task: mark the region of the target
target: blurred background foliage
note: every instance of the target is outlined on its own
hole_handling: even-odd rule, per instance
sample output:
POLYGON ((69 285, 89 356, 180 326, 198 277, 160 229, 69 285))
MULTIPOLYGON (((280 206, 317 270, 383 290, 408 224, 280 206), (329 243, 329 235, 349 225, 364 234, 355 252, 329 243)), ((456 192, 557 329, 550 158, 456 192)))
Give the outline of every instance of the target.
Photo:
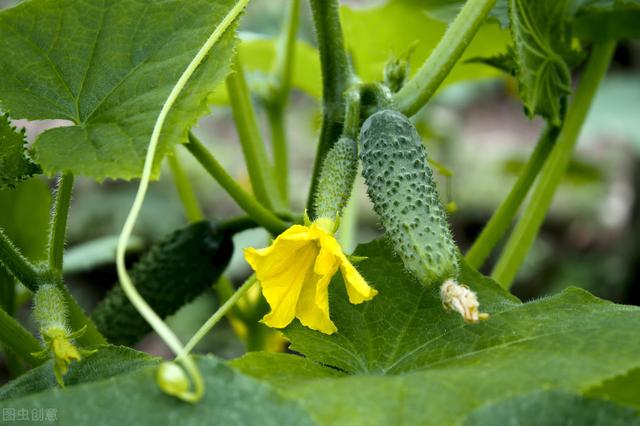
MULTIPOLYGON (((603 298, 623 303, 640 304, 640 107, 640 43, 623 41, 618 47, 610 73, 602 85, 580 137, 577 152, 540 235, 518 277, 513 293, 526 300, 555 293, 568 286, 580 286, 603 298)), ((414 118, 432 158, 453 173, 448 177, 438 172, 443 202, 455 202, 457 209, 451 212, 452 227, 464 253, 508 191, 535 144, 543 122, 525 118, 514 81, 485 65, 464 63, 465 59, 502 52, 509 37, 496 20, 490 20, 482 29, 435 99, 414 118)), ((421 2, 413 0, 363 1, 345 1, 341 11, 347 45, 357 74, 365 81, 381 80, 384 64, 391 56, 402 56, 415 43, 411 61, 414 72, 439 40, 460 2, 447 0, 421 2), (387 23, 402 23, 399 28, 387 23)), ((112 252, 138 182, 107 181, 100 184, 80 177, 75 188, 69 226, 66 274, 74 293, 90 309, 117 280, 112 252)), ((304 1, 293 78, 294 89, 287 113, 287 133, 289 138, 291 203, 295 212, 301 212, 306 200, 320 122, 320 71, 308 6, 304 1)), ((43 259, 51 180, 37 179, 19 185, 16 189, 0 191, 0 224, 32 260, 43 259)), ((242 21, 240 54, 253 92, 260 95, 272 64, 286 0, 253 0, 242 21)), ((130 254, 131 261, 149 244, 187 221, 167 166, 161 178, 152 185, 135 232, 130 254)), ((250 185, 224 87, 216 95, 211 115, 201 121, 196 131, 230 173, 250 191, 250 185)), ((217 220, 240 214, 239 208, 183 149, 179 154, 209 219, 217 220)), ((381 234, 380 226, 367 199, 362 180, 358 179, 349 214, 357 219, 356 231, 348 241, 348 250, 381 234)), ((170 321, 180 337, 187 339, 216 308, 216 297, 212 290, 178 312, 170 321)), ((268 244, 267 232, 252 229, 235 236, 236 251, 227 276, 237 283, 250 273, 241 257, 241 248, 268 244)), ((245 349, 226 322, 201 343, 200 349, 214 352, 226 358, 240 355, 245 349)), ((19 120, 15 124, 26 127, 30 140, 57 122, 27 122, 19 120)), ((151 335, 138 345, 151 353, 166 354, 160 341, 151 335)), ((269 137, 265 112, 258 95, 255 100, 265 140, 269 137)), ((17 1, 0 0, 0 7, 9 7, 17 1)), ((28 310, 23 308, 19 314, 28 322, 28 310)), ((490 259, 483 272, 489 272, 494 259, 490 259)))

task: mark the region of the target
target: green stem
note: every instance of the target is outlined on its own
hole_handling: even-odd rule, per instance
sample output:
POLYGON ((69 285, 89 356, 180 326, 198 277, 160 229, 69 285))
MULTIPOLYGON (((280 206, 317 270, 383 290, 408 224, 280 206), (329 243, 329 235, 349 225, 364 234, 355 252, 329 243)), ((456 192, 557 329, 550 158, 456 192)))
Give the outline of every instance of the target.
POLYGON ((194 335, 185 346, 183 352, 178 355, 178 359, 187 356, 191 351, 200 341, 226 314, 237 302, 256 282, 255 274, 248 279, 242 285, 205 323, 194 335))
POLYGON ((284 204, 288 205, 289 200, 288 187, 288 160, 287 143, 285 123, 284 105, 278 103, 276 104, 267 104, 266 109, 271 131, 271 139, 273 151, 274 165, 274 172, 277 186, 284 204))
POLYGON ((361 100, 359 91, 356 89, 351 89, 345 95, 345 113, 343 131, 342 136, 349 138, 355 141, 357 141, 360 128, 361 118, 361 100))
POLYGON ((323 119, 311 181, 311 187, 307 203, 307 210, 310 217, 315 217, 315 201, 318 182, 321 169, 325 156, 341 135, 344 116, 343 94, 351 84, 352 78, 352 73, 345 48, 339 16, 339 0, 310 0, 316 32, 321 65, 323 89, 323 119))
POLYGON ((33 292, 37 291, 41 281, 41 278, 36 268, 22 255, 18 249, 10 240, 1 227, 0 229, 0 261, 9 273, 33 292))
POLYGON ((42 349, 37 339, 2 308, 0 308, 0 341, 3 345, 11 350, 15 354, 33 366, 41 364, 44 360, 35 357, 31 354, 41 351, 42 349))
MULTIPOLYGON (((233 284, 229 278, 225 276, 221 276, 215 285, 215 290, 219 305, 227 302, 235 293, 236 289, 234 288, 233 284)), ((230 312, 239 319, 245 323, 247 322, 247 317, 242 310, 238 308, 237 304, 231 308, 230 312)))
POLYGON ((470 43, 486 17, 497 0, 468 0, 448 28, 436 47, 412 79, 408 82, 395 94, 393 98, 398 110, 407 116, 415 114, 432 96, 449 73, 466 48, 470 43))
POLYGON ((287 103, 291 86, 296 42, 299 25, 300 5, 300 0, 291 0, 285 17, 285 24, 280 39, 272 73, 274 77, 274 86, 270 94, 269 104, 278 104, 284 107, 287 103))
POLYGON ((291 0, 289 4, 278 47, 272 73, 273 77, 273 83, 265 100, 265 104, 271 131, 271 138, 274 162, 274 174, 281 197, 285 206, 289 204, 288 183, 288 163, 287 142, 285 120, 285 111, 291 88, 296 39, 299 25, 300 5, 300 0, 291 0))
POLYGON ((492 277, 506 288, 510 287, 516 275, 518 270, 535 239, 553 199, 555 193, 565 173, 572 156, 574 146, 577 141, 580 131, 600 82, 606 73, 615 47, 615 43, 609 42, 595 45, 590 58, 580 82, 574 95, 556 144, 541 171, 539 179, 534 188, 527 208, 518 222, 507 243, 498 262, 493 270, 492 277))
POLYGON ((510 226, 518 210, 525 198, 539 173, 556 141, 560 129, 556 127, 547 127, 543 132, 532 154, 528 160, 506 198, 502 202, 467 253, 465 258, 468 264, 474 268, 480 268, 510 226))
POLYGON ((267 209, 248 193, 226 172, 222 166, 200 141, 191 132, 189 135, 189 143, 185 146, 207 171, 225 190, 238 204, 244 211, 258 223, 275 235, 279 234, 287 228, 287 224, 280 219, 273 213, 267 209))
POLYGON ((268 208, 282 209, 282 204, 272 171, 272 167, 267 155, 266 149, 261 137, 250 95, 241 62, 236 54, 234 65, 234 72, 230 73, 226 80, 226 87, 228 92, 234 119, 245 159, 253 191, 257 200, 268 208))
MULTIPOLYGON (((42 279, 49 282, 55 282, 56 286, 62 291, 68 308, 70 324, 73 330, 78 330, 85 326, 87 327, 86 332, 77 340, 84 345, 95 345, 107 343, 106 341, 66 287, 63 282, 62 276, 65 239, 69 209, 74 181, 74 176, 70 173, 64 173, 59 180, 54 204, 52 210, 52 217, 48 247, 48 255, 49 271, 42 279)), ((37 289, 30 289, 35 292, 37 289)))
POLYGON ((55 201, 52 211, 52 217, 48 245, 48 262, 50 271, 60 278, 62 276, 63 266, 63 260, 67 223, 74 181, 74 177, 72 173, 66 172, 59 179, 57 188, 55 201))
POLYGON ((188 221, 193 223, 204 219, 204 215, 199 204, 192 185, 179 160, 175 151, 173 154, 168 156, 169 165, 171 170, 178 193, 185 211, 186 216, 188 221))

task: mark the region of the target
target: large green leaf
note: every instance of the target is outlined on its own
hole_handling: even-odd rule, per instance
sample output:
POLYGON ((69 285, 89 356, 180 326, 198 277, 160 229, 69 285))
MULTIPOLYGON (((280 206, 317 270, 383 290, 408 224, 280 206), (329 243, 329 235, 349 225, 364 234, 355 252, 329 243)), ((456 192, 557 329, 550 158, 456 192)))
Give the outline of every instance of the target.
MULTIPOLYGON (((365 9, 353 9, 347 6, 341 6, 341 17, 344 29, 346 45, 351 55, 356 72, 364 81, 381 81, 385 63, 392 55, 401 56, 413 43, 417 42, 415 50, 411 58, 412 70, 415 72, 428 56, 443 35, 448 24, 434 17, 433 12, 439 10, 450 3, 459 3, 446 0, 442 1, 423 1, 392 0, 381 6, 365 9)), ((493 68, 478 64, 465 64, 464 60, 479 56, 492 56, 504 50, 509 38, 508 33, 502 31, 497 21, 491 21, 483 25, 466 50, 459 63, 450 73, 443 84, 448 84, 456 81, 499 76, 499 72, 493 68)))
MULTIPOLYGON (((158 364, 159 358, 125 347, 119 346, 100 346, 95 354, 89 356, 78 362, 73 362, 64 378, 65 383, 67 387, 106 379, 121 374, 132 372, 142 368, 158 364)), ((0 388, 0 401, 18 398, 57 388, 58 384, 53 372, 53 359, 31 370, 0 388)))
POLYGON ((549 392, 539 392, 519 396, 482 407, 470 415, 463 424, 467 426, 488 426, 510 424, 516 419, 519 426, 564 426, 568 424, 586 426, 631 426, 640 424, 640 417, 631 409, 620 406, 606 400, 590 399, 564 392, 553 391, 549 392))
MULTIPOLYGON (((506 292, 497 284, 464 266, 459 280, 477 291, 483 312, 501 312, 492 319, 492 328, 485 325, 468 328, 457 314, 444 312, 439 297, 437 286, 426 288, 418 283, 404 268, 395 256, 384 256, 392 251, 380 240, 359 248, 355 255, 369 258, 356 265, 367 281, 380 292, 372 301, 358 305, 349 304, 341 278, 337 277, 331 287, 331 316, 338 328, 338 333, 331 335, 315 332, 303 326, 297 321, 284 330, 292 342, 292 349, 308 356, 318 362, 339 368, 350 373, 393 374, 414 370, 469 349, 467 345, 477 347, 489 335, 495 343, 500 339, 513 337, 517 316, 505 314, 513 309, 521 306, 518 300, 506 292), (441 343, 448 348, 447 352, 434 354, 431 342, 441 343), (510 323, 502 337, 495 333, 504 321, 510 323), (450 347, 445 342, 461 342, 450 347)), ((535 330, 527 327, 517 333, 523 336, 535 330)))
MULTIPOLYGON (((640 308, 618 305, 598 299, 582 290, 570 289, 560 295, 523 304, 500 288, 496 283, 463 265, 460 280, 478 292, 482 310, 491 313, 489 320, 473 325, 465 324, 457 314, 444 311, 435 289, 426 289, 407 273, 400 262, 383 242, 374 242, 360 247, 354 254, 368 258, 357 264, 362 274, 380 293, 371 301, 356 306, 348 303, 341 277, 336 277, 330 287, 331 315, 339 331, 329 336, 303 327, 297 322, 284 330, 292 342, 292 349, 306 356, 306 361, 292 355, 250 354, 232 363, 244 372, 272 383, 284 394, 298 400, 324 424, 394 424, 401 422, 410 424, 439 425, 459 424, 484 406, 495 404, 517 414, 520 405, 507 402, 524 394, 553 390, 579 395, 604 381, 640 366, 640 308)), ((597 396, 608 397, 609 393, 601 392, 597 396)), ((640 393, 640 383, 633 388, 640 393)), ((621 397, 616 402, 627 404, 621 397)))
POLYGON ((199 359, 198 365, 203 376, 206 387, 204 398, 196 404, 189 404, 162 393, 155 381, 156 367, 149 367, 109 379, 70 387, 64 390, 54 389, 35 395, 0 402, 0 408, 13 407, 28 409, 43 407, 56 407, 59 424, 78 425, 99 424, 104 426, 141 425, 204 425, 209 424, 232 425, 282 425, 301 426, 314 424, 301 407, 294 401, 288 401, 278 395, 267 385, 240 374, 211 357, 199 359))
MULTIPOLYGON (((133 178, 140 175, 147 145, 158 114, 170 91, 199 48, 236 2, 232 0, 41 0, 24 2, 0 13, 0 106, 14 118, 41 119, 65 119, 73 122, 74 126, 51 129, 40 135, 35 144, 35 158, 49 175, 63 170, 97 178, 133 178)), ((170 113, 163 130, 156 163, 177 143, 184 142, 189 129, 200 117, 208 112, 208 99, 218 82, 227 73, 235 40, 233 31, 229 30, 219 41, 188 83, 170 113)))
POLYGON ((571 92, 571 78, 569 66, 564 58, 570 52, 570 39, 567 29, 571 0, 509 0, 510 24, 514 46, 520 95, 529 116, 540 115, 556 126, 561 123, 566 96, 571 92))
POLYGON ((39 168, 26 154, 26 140, 24 134, 24 130, 20 132, 16 131, 11 125, 7 116, 0 114, 0 189, 7 187, 15 187, 16 184, 26 179, 39 172, 39 168))
POLYGON ((640 393, 638 390, 638 385, 640 382, 640 368, 636 368, 625 373, 607 380, 600 384, 588 390, 586 394, 593 397, 601 397, 613 400, 617 402, 634 408, 640 413, 640 393))

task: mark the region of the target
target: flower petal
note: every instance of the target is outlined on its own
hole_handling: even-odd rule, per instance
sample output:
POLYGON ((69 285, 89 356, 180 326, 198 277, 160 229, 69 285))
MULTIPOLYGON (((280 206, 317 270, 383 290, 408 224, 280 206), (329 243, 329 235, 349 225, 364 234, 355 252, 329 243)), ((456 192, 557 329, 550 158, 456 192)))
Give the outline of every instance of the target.
POLYGON ((256 270, 256 275, 262 287, 263 293, 272 310, 263 319, 264 323, 271 327, 278 328, 286 327, 295 317, 299 297, 304 283, 313 279, 313 267, 318 251, 316 242, 307 242, 293 252, 285 250, 281 253, 275 249, 270 256, 277 258, 268 263, 280 265, 283 261, 290 265, 274 274, 270 271, 256 270), (295 259, 296 264, 292 264, 295 259))
POLYGON ((370 300, 378 294, 378 291, 368 285, 364 279, 354 266, 350 262, 343 254, 341 261, 340 269, 343 276, 350 303, 357 304, 370 300))
POLYGON ((296 253, 299 249, 308 244, 308 242, 301 240, 286 240, 276 239, 270 246, 262 249, 248 248, 244 249, 244 257, 256 273, 258 280, 262 280, 282 273, 287 269, 291 268, 291 260, 295 259, 296 253))
POLYGON ((332 275, 320 276, 314 273, 312 278, 304 283, 297 306, 296 312, 296 316, 304 326, 320 331, 326 334, 332 334, 338 329, 331 320, 329 312, 328 287, 332 275))
MULTIPOLYGON (((325 233, 320 242, 322 248, 332 253, 339 262, 341 272, 343 276, 350 303, 354 304, 358 304, 372 299, 378 292, 367 284, 365 280, 357 270, 350 262, 344 254, 337 240, 331 235, 325 233)), ((316 272, 319 273, 317 263, 316 264, 316 272)))

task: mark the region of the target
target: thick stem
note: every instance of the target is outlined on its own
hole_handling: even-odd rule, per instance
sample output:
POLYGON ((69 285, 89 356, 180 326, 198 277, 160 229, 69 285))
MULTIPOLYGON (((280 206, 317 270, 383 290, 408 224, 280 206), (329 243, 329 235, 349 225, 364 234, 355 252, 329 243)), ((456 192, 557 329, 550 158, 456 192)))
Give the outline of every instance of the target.
POLYGON ((54 204, 52 210, 52 214, 48 248, 49 273, 44 275, 43 280, 49 282, 53 281, 63 294, 68 308, 70 325, 74 331, 86 326, 86 332, 77 340, 84 345, 94 345, 107 343, 106 341, 80 306, 70 293, 64 284, 62 277, 64 248, 68 216, 74 181, 74 176, 70 173, 64 173, 59 180, 54 204))
POLYGON ((547 127, 543 132, 533 152, 507 196, 493 214, 491 218, 465 256, 467 263, 474 268, 480 268, 510 226, 525 198, 539 173, 556 141, 560 129, 556 127, 547 127))
POLYGON ((486 17, 495 4, 496 0, 468 0, 446 31, 444 35, 430 55, 412 79, 408 82, 395 94, 393 98, 398 110, 407 116, 415 114, 432 96, 449 73, 466 48, 470 43, 486 17))
POLYGON ((190 352, 200 341, 226 314, 237 302, 256 282, 255 274, 248 279, 242 285, 205 323, 194 335, 191 339, 185 346, 183 352, 178 355, 178 359, 187 356, 190 352))
POLYGON ((11 350, 15 354, 33 366, 41 364, 44 360, 37 358, 31 354, 41 351, 42 349, 37 339, 4 310, 0 307, 0 341, 3 345, 11 350))
POLYGON ((68 217, 74 181, 73 173, 67 172, 60 177, 57 188, 55 202, 52 210, 50 231, 48 245, 48 259, 49 269, 58 277, 62 277, 64 248, 68 217))
POLYGON ((238 204, 244 211, 258 223, 272 233, 276 235, 282 232, 287 228, 287 224, 281 220, 273 213, 261 204, 249 194, 226 172, 222 166, 200 141, 191 132, 189 135, 189 142, 186 146, 189 150, 205 169, 225 190, 238 204))
POLYGON ((574 147, 596 91, 607 70, 614 51, 615 43, 610 42, 595 45, 588 63, 577 89, 574 95, 556 144, 542 170, 539 179, 534 188, 528 205, 512 233, 492 274, 493 278, 506 288, 510 287, 516 275, 518 270, 535 239, 553 199, 555 193, 565 173, 572 156, 574 147))
POLYGON ((3 229, 0 227, 0 261, 9 273, 33 292, 37 291, 41 280, 40 276, 37 270, 20 252, 5 234, 3 229))
POLYGON ((169 163, 176 187, 180 198, 188 221, 193 223, 204 219, 204 215, 199 204, 192 185, 179 160, 176 153, 174 151, 173 155, 169 155, 168 158, 169 163))
POLYGON ((274 163, 274 172, 277 186, 284 204, 288 205, 289 196, 288 191, 288 154, 285 122, 284 105, 278 104, 267 105, 266 108, 271 131, 271 139, 273 151, 274 163))
POLYGON ((234 119, 245 159, 253 191, 257 200, 266 207, 280 210, 282 206, 272 170, 271 164, 268 158, 265 146, 260 133, 255 112, 252 103, 241 62, 236 54, 234 65, 234 71, 225 79, 234 119))
POLYGON ((341 135, 344 116, 343 94, 351 84, 352 74, 344 44, 341 26, 339 18, 339 0, 310 0, 316 32, 322 72, 323 94, 323 121, 318 144, 307 205, 309 217, 315 217, 315 201, 319 175, 325 156, 341 135))

